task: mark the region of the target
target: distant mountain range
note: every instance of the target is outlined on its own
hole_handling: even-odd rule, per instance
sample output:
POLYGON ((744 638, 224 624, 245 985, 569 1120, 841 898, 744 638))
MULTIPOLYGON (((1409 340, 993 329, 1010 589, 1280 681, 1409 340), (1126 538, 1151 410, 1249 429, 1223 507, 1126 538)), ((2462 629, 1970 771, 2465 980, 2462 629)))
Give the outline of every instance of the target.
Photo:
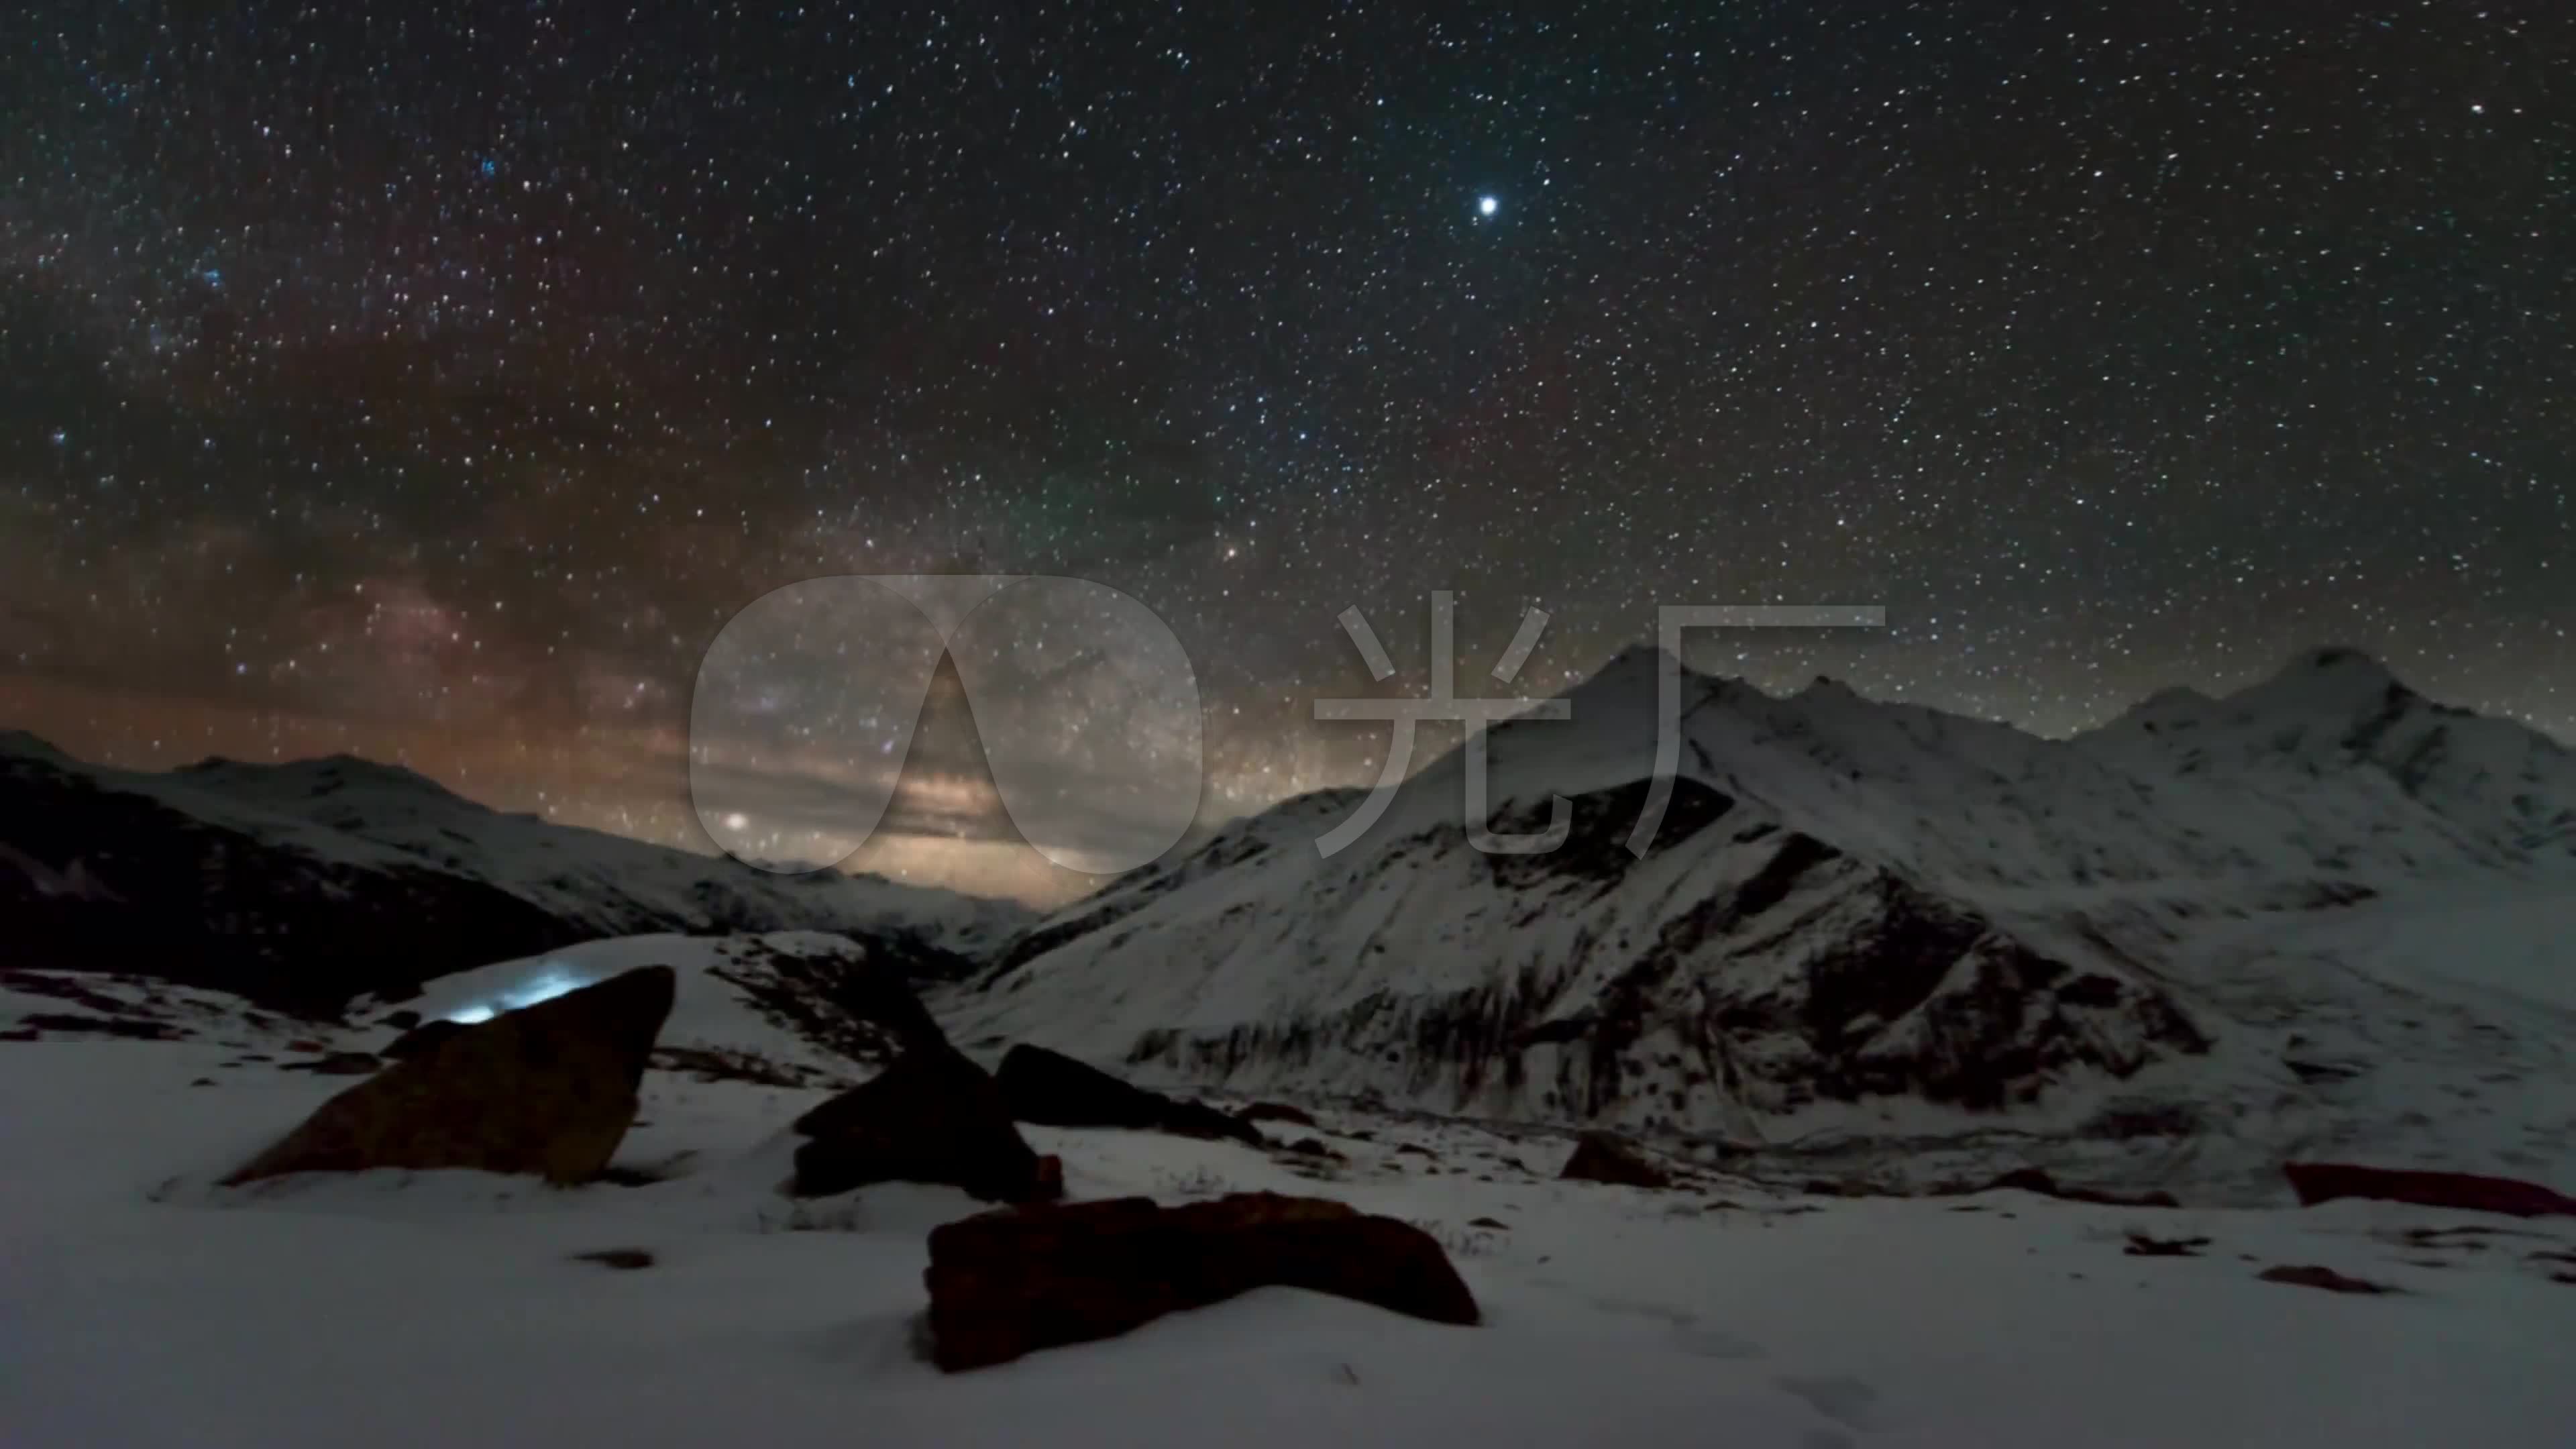
MULTIPOLYGON (((2321 649, 2232 697, 2162 692, 2102 729, 2059 741, 1917 707, 1871 702, 1828 680, 1788 697, 1683 670, 1678 777, 1651 850, 1627 851, 1654 769, 1661 655, 1633 650, 1569 693, 1570 720, 1508 722, 1490 734, 1491 829, 1534 834, 1568 801, 1568 838, 1546 854, 1483 854, 1468 838, 1463 749, 1408 779, 1376 825, 1328 859, 1315 843, 1363 804, 1361 790, 1307 795, 1235 823, 1053 915, 867 877, 786 874, 482 808, 409 771, 348 758, 137 773, 81 764, 27 735, 0 735, 0 939, 13 966, 134 973, 326 1014, 364 992, 381 1011, 433 980, 480 968, 563 976, 562 948, 621 936, 826 932, 908 976, 970 1051, 1032 1040, 1145 1079, 1544 1125, 1611 1125, 1821 1177, 1933 1180, 2033 1162, 2098 1180, 2270 1184, 2283 1157, 2357 1158, 2559 1177, 2576 1172, 2576 755, 2538 732, 2425 700, 2359 652, 2321 649)), ((788 953, 828 977, 836 951, 811 939, 788 953)))
POLYGON ((801 930, 864 934, 926 978, 961 973, 1027 922, 1027 913, 1010 904, 832 872, 796 876, 482 807, 409 770, 344 756, 267 766, 215 760, 160 774, 82 764, 30 735, 0 732, 0 916, 13 964, 133 972, 230 991, 288 1010, 328 1010, 360 992, 400 992, 423 980, 588 940, 660 932, 707 934, 801 930))
POLYGON ((1259 1091, 1374 1097, 1431 1111, 1572 1124, 1604 1122, 1835 1167, 1885 1160, 1934 1173, 1954 1157, 2047 1155, 2098 1175, 2267 1174, 2281 1150, 2401 1149, 2408 1159, 2501 1169, 2570 1161, 2576 1101, 2576 756, 2543 734, 2425 700, 2360 652, 2328 648, 2224 700, 2171 690, 2081 737, 2056 741, 1919 707, 1869 702, 1829 680, 1782 699, 1733 680, 1684 673, 1681 768, 1658 838, 1641 861, 1624 849, 1655 760, 1658 654, 1634 650, 1570 693, 1571 720, 1513 722, 1491 732, 1493 830, 1538 832, 1559 795, 1571 801, 1571 836, 1552 854, 1480 854, 1465 828, 1463 750, 1414 775, 1367 835, 1327 860, 1314 842, 1361 804, 1358 790, 1292 799, 1036 924, 946 1009, 963 1040, 1039 1042, 1149 1076, 1259 1091))

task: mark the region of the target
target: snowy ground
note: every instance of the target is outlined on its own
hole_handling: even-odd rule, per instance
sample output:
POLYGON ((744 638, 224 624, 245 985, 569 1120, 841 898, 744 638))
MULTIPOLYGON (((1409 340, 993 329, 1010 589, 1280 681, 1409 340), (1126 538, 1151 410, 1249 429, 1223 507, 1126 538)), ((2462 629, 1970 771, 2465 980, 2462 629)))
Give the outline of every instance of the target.
POLYGON ((204 1185, 346 1083, 238 1060, 217 1042, 0 1041, 0 1437, 13 1446, 611 1444, 1184 1445, 1944 1445, 2564 1445, 2576 1405, 2564 1358, 2576 1324, 2575 1227, 2351 1203, 2311 1211, 2123 1212, 1998 1193, 1964 1201, 1797 1199, 1715 1182, 1668 1194, 1552 1181, 1564 1144, 1327 1113, 1325 1138, 1349 1160, 1320 1168, 1230 1145, 1125 1133, 1031 1129, 1039 1148, 1063 1154, 1075 1194, 1183 1197, 1251 1187, 1317 1192, 1423 1223, 1444 1240, 1488 1312, 1483 1328, 1444 1328, 1293 1290, 1269 1290, 1117 1339, 950 1378, 910 1355, 927 1228, 973 1205, 931 1188, 883 1188, 795 1210, 768 1190, 785 1166, 778 1131, 819 1094, 655 1075, 621 1163, 685 1169, 656 1185, 564 1191, 465 1173, 284 1180, 237 1192, 204 1185), (2346 1296, 2254 1279, 2277 1263, 2321 1264, 2406 1290, 2402 1296, 2346 1296), (2124 1256, 2129 1228, 2214 1240, 2198 1258, 2124 1256), (650 1250, 654 1266, 622 1272, 570 1257, 612 1247, 650 1250), (2471 1228, 2424 1244, 2406 1232, 2471 1228))

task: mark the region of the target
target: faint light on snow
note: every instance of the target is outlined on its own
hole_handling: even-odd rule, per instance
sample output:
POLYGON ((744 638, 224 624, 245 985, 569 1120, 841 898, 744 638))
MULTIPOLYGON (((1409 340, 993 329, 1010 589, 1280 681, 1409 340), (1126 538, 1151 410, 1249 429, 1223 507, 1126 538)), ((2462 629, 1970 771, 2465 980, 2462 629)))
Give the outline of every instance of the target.
POLYGON ((741 812, 734 812, 727 815, 724 819, 724 824, 728 830, 740 832, 746 829, 750 822, 748 816, 741 812))
POLYGON ((486 1021, 499 1013, 519 1009, 558 997, 589 983, 587 978, 564 963, 548 962, 541 971, 515 984, 491 999, 463 1007, 449 1013, 446 1019, 468 1025, 486 1021))

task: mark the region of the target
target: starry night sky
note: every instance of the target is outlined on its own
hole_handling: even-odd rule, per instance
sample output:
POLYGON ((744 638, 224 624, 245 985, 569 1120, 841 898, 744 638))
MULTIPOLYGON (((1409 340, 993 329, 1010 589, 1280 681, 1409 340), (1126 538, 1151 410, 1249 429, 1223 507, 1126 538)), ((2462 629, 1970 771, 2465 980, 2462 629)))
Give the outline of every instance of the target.
MULTIPOLYGON (((819 575, 973 571, 1072 575, 1124 589, 1171 625, 1198 668, 1212 816, 1373 775, 1385 728, 1314 724, 1315 696, 1421 692, 1431 589, 1456 590, 1463 693, 1536 605, 1555 617, 1515 689, 1549 694, 1651 631, 1657 603, 1884 603, 1883 634, 1711 635, 1689 657, 1778 689, 1824 671, 1869 692, 2066 732, 2170 683, 2239 686, 2316 642, 2362 645, 2430 694, 2576 735, 2576 10, 2563 3, 1958 3, 639 6, 310 4, 23 4, 0 26, 0 721, 123 765, 350 751, 408 761, 485 802, 702 846, 684 767, 693 679, 718 629, 767 591, 819 575), (1358 605, 1401 666, 1374 686, 1335 616, 1358 605)), ((950 677, 914 745, 906 799, 859 865, 991 889, 1056 890, 1000 832, 950 677)))

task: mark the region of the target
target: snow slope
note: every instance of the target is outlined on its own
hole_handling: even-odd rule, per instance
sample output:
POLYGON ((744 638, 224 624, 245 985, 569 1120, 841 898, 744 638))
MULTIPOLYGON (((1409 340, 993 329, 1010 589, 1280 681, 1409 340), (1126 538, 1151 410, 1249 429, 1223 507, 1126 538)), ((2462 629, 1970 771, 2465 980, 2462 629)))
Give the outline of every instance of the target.
POLYGON ((2542 735, 2426 702, 2351 650, 2320 650, 2226 701, 2167 693, 2097 733, 2063 741, 1859 696, 1829 681, 1780 699, 1734 681, 1683 675, 1680 776, 1653 850, 1637 861, 1623 847, 1646 796, 1658 721, 1657 654, 1632 651, 1569 695, 1572 719, 1496 728, 1489 775, 1495 831, 1536 833, 1563 797, 1571 832, 1550 854, 1482 855, 1462 825, 1466 756, 1455 751, 1406 782, 1376 827, 1329 859, 1314 841, 1358 804, 1356 791, 1308 798, 1229 828, 1192 857, 1141 871, 1032 929, 946 1011, 968 1042, 1027 1039, 1166 1079, 1329 1096, 1368 1093, 1434 1110, 1511 1120, 1606 1123, 1911 1175, 1974 1160, 2039 1158, 2089 1174, 2270 1193, 2280 1151, 2301 1142, 2371 1143, 2424 1161, 2495 1170, 2576 1163, 2576 1096, 2563 1003, 2576 958, 2559 904, 2576 895, 2576 758, 2542 735), (2483 900, 2482 965, 2442 965, 2465 944, 2434 921, 2483 900), (2350 1077, 2317 1072, 2319 1055, 2359 1065, 2350 1077))
POLYGON ((1551 1139, 1326 1113, 1325 1133, 1350 1161, 1304 1170, 1238 1145, 1106 1131, 1031 1130, 1083 1197, 1144 1191, 1166 1201, 1252 1187, 1320 1193, 1419 1222, 1443 1240, 1487 1313, 1481 1328, 1443 1328, 1282 1288, 987 1371, 943 1377, 910 1354, 928 1228, 975 1206, 942 1190, 890 1186, 791 1210, 770 1194, 758 1153, 818 1093, 647 1074, 644 1119, 620 1160, 681 1175, 646 1186, 560 1190, 467 1172, 288 1178, 243 1191, 203 1185, 342 1085, 254 1067, 221 1069, 211 1043, 0 1042, 0 1157, 44 1169, 0 1174, 0 1413, 13 1447, 630 1444, 1081 1446, 1745 1445, 1800 1449, 2318 1444, 2542 1449, 2563 1443, 2576 1388, 2559 1363, 2576 1322, 2576 1289, 2549 1276, 2576 1239, 2565 1227, 2456 1216, 2354 1202, 2303 1212, 2132 1213, 2001 1194, 1954 1202, 1812 1199, 1731 1182, 1668 1194, 1549 1180, 1563 1150, 1551 1139), (2315 1263, 2405 1290, 2403 1296, 2353 1297, 2257 1281, 2262 1266, 2315 1263), (2213 1240, 2196 1258, 2125 1257, 2127 1229, 2213 1240), (654 1265, 621 1273, 571 1256, 616 1247, 650 1251, 654 1265))
POLYGON ((266 767, 215 761, 159 775, 86 766, 23 734, 0 734, 0 905, 9 909, 23 963, 137 971, 246 993, 301 1010, 329 1010, 353 993, 407 983, 592 939, 657 931, 819 930, 868 935, 887 951, 908 950, 918 973, 953 973, 1026 917, 1011 905, 836 873, 793 876, 480 807, 407 770, 341 757, 266 767))

